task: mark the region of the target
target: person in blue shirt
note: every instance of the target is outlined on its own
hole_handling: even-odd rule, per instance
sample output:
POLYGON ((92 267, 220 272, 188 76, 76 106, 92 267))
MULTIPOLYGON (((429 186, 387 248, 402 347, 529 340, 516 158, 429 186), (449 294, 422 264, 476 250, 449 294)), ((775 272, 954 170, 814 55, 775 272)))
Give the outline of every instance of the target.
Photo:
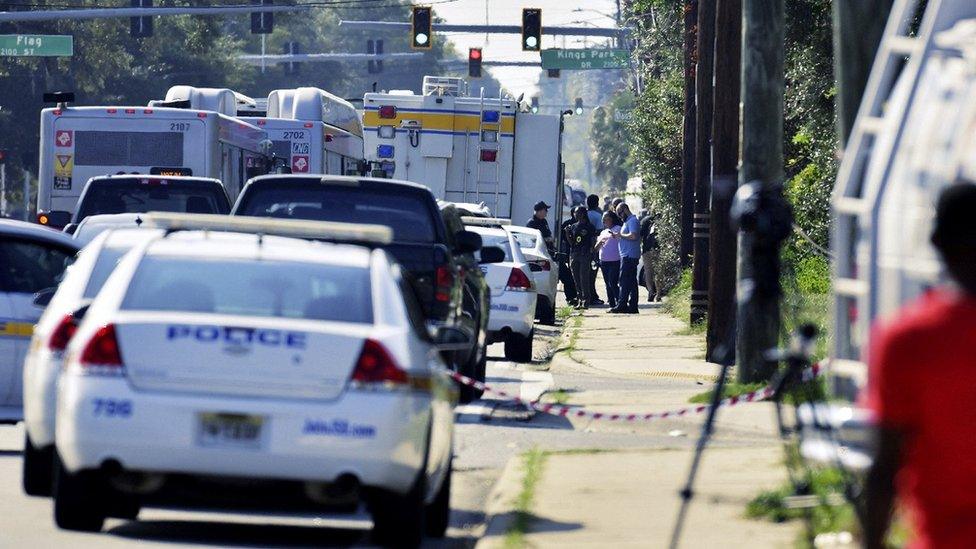
MULTIPOLYGON (((591 224, 599 231, 603 226, 603 212, 599 206, 599 196, 595 194, 590 194, 587 198, 587 216, 591 224)), ((595 261, 591 267, 591 275, 590 280, 591 284, 589 305, 601 305, 605 302, 600 299, 596 289, 596 279, 599 268, 599 262, 595 261)))
POLYGON ((633 314, 638 314, 638 289, 637 277, 638 263, 641 255, 640 234, 640 222, 625 202, 620 202, 615 211, 622 222, 622 228, 619 234, 614 236, 618 243, 621 259, 619 287, 619 297, 616 307, 609 309, 608 313, 633 314))

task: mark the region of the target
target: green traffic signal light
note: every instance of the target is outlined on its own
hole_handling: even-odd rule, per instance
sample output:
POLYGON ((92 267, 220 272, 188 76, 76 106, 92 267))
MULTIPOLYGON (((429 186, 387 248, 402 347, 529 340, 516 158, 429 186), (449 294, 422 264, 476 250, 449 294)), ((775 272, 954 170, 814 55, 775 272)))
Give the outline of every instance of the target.
POLYGON ((432 45, 432 9, 429 7, 412 7, 412 20, 411 47, 414 49, 431 49, 432 45))
POLYGON ((540 51, 541 47, 541 37, 542 29, 541 24, 542 10, 535 8, 524 8, 522 16, 522 47, 523 51, 540 51))

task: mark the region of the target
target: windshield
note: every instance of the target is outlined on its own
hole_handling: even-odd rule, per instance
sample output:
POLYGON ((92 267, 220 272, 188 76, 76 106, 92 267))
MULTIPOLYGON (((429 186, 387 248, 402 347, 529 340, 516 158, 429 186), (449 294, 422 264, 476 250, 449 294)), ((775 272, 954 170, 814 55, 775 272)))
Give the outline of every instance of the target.
MULTIPOLYGON (((482 247, 494 246, 502 249, 505 253, 505 257, 504 261, 509 262, 513 261, 513 258, 511 244, 507 234, 491 234, 479 233, 482 238, 482 247)), ((479 262, 481 260, 479 251, 476 255, 479 262)))
POLYGON ((352 186, 327 186, 318 185, 305 188, 284 187, 274 188, 269 186, 253 187, 245 194, 235 214, 239 215, 359 223, 381 224, 390 227, 393 231, 395 240, 399 242, 429 243, 435 242, 436 234, 429 205, 422 195, 414 192, 398 192, 385 188, 374 189, 352 186))
POLYGON ((371 323, 373 319, 369 268, 293 262, 286 263, 233 260, 205 260, 188 258, 148 256, 141 262, 121 306, 124 310, 178 311, 264 317, 274 317, 359 323, 371 323))
POLYGON ((178 184, 160 183, 166 180, 142 178, 133 178, 102 183, 96 182, 89 186, 82 199, 78 212, 76 223, 89 216, 102 214, 141 213, 152 211, 223 214, 229 213, 229 206, 222 188, 215 184, 199 183, 183 183, 178 184))
POLYGON ((120 260, 127 250, 123 248, 103 248, 96 261, 83 294, 83 298, 87 299, 92 298, 97 294, 120 260))

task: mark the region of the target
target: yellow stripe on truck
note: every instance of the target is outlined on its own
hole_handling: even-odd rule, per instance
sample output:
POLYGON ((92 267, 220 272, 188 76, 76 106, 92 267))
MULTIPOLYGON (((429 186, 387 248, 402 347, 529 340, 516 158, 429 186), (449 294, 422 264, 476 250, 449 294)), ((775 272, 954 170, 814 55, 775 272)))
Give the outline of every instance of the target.
POLYGON ((0 337, 17 337, 28 338, 32 336, 34 324, 29 322, 5 321, 0 321, 0 337))
MULTIPOLYGON (((366 110, 363 116, 364 128, 375 130, 378 125, 392 125, 397 128, 401 127, 402 121, 408 120, 420 122, 421 130, 432 130, 462 132, 477 133, 480 129, 480 116, 476 114, 434 113, 398 110, 395 118, 380 118, 377 110, 366 110)), ((501 116, 501 133, 514 134, 515 122, 514 116, 501 116)), ((497 129, 498 124, 488 123, 484 126, 489 129, 497 129)))

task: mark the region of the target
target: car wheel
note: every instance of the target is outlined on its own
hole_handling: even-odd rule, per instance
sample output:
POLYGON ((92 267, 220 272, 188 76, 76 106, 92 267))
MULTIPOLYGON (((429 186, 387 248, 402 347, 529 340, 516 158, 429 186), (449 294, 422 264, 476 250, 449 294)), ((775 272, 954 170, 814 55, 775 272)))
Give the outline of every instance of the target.
POLYGON ((506 359, 516 362, 527 363, 532 361, 532 349, 534 329, 526 336, 514 333, 509 335, 505 342, 505 355, 506 359))
POLYGON ((555 313, 555 305, 547 299, 539 299, 539 310, 537 316, 538 319, 541 324, 551 326, 555 325, 556 320, 555 313))
MULTIPOLYGON (((486 352, 480 352, 480 358, 466 369, 463 374, 470 378, 474 379, 483 383, 485 379, 486 366, 487 356, 486 352)), ((459 390, 459 404, 467 404, 476 400, 482 396, 484 391, 458 382, 459 390)))
POLYGON ((105 504, 105 484, 101 474, 97 471, 87 470, 71 473, 66 470, 59 459, 55 458, 57 462, 54 483, 54 516, 57 526, 62 529, 92 532, 100 531, 106 518, 105 504))
POLYGON ((36 448, 31 442, 29 436, 25 434, 25 439, 23 455, 22 483, 25 493, 31 496, 50 497, 52 493, 53 455, 54 455, 53 446, 49 446, 41 449, 36 448))
POLYGON ((425 471, 422 470, 413 488, 406 495, 387 491, 376 492, 370 506, 374 525, 372 532, 373 542, 385 547, 419 547, 426 530, 424 496, 426 488, 425 471))
POLYGON ((426 534, 431 537, 438 538, 444 537, 447 531, 449 525, 450 515, 450 497, 451 483, 453 468, 453 461, 451 458, 448 463, 448 467, 446 475, 438 492, 434 500, 426 509, 426 534))

